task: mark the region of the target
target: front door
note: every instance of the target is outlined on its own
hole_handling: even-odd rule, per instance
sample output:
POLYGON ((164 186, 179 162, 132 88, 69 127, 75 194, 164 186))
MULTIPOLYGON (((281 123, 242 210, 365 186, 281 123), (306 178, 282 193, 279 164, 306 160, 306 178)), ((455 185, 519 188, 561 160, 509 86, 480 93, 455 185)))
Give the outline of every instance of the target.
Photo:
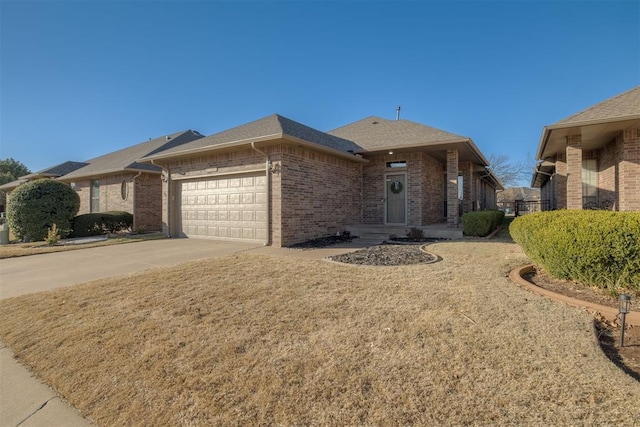
POLYGON ((399 174, 387 174, 385 179, 386 183, 385 188, 386 211, 385 220, 386 224, 406 224, 406 174, 403 173, 399 174))

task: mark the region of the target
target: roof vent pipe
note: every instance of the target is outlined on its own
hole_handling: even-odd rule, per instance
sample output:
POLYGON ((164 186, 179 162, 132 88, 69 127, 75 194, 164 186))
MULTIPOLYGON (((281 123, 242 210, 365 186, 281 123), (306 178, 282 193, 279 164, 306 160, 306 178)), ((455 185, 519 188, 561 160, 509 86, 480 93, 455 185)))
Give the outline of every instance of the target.
POLYGON ((166 137, 165 137, 167 141, 171 139, 171 137, 167 135, 166 137))
POLYGON ((401 108, 399 105, 396 110, 396 120, 397 122, 400 118, 400 112, 401 108))

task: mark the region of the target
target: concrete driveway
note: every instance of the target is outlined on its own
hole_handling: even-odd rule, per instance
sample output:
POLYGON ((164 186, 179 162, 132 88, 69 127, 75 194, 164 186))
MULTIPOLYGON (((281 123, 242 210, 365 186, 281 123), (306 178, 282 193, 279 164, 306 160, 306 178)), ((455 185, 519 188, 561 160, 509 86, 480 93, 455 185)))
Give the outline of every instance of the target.
MULTIPOLYGON (((43 291, 109 277, 123 275, 157 267, 164 267, 198 259, 223 256, 256 248, 262 245, 242 243, 184 239, 165 239, 60 252, 0 260, 0 299, 43 291)), ((51 389, 37 379, 15 360, 11 351, 0 342, 0 426, 90 426, 90 422, 84 419, 51 389)))
POLYGON ((0 260, 0 299, 38 292, 110 277, 128 274, 151 268, 171 266, 198 259, 223 256, 263 246, 249 243, 191 239, 161 239, 119 245, 115 245, 38 255, 5 259, 0 260))

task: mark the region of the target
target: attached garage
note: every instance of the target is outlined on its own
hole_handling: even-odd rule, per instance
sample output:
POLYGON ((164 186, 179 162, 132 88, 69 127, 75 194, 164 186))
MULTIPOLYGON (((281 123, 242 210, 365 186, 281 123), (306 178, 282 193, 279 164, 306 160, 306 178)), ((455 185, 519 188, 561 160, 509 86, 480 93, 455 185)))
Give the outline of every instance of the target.
POLYGON ((267 181, 263 171, 262 174, 250 174, 212 177, 196 179, 181 180, 176 182, 176 200, 180 203, 177 212, 177 225, 180 236, 192 238, 230 239, 263 242, 267 239, 267 181))

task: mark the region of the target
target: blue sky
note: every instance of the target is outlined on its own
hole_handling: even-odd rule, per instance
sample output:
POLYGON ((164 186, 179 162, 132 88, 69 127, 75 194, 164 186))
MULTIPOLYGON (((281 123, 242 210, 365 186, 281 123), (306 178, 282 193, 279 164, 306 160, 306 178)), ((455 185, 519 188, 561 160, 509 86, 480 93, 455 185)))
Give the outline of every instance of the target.
POLYGON ((503 153, 517 162, 535 154, 542 127, 640 84, 640 1, 413 1, 283 2, 233 1, 0 1, 0 158, 13 157, 35 171, 69 160, 86 160, 151 138, 190 128, 208 135, 275 113, 324 131, 373 115, 394 119, 396 106, 402 106, 401 117, 472 138, 486 156, 503 153))

